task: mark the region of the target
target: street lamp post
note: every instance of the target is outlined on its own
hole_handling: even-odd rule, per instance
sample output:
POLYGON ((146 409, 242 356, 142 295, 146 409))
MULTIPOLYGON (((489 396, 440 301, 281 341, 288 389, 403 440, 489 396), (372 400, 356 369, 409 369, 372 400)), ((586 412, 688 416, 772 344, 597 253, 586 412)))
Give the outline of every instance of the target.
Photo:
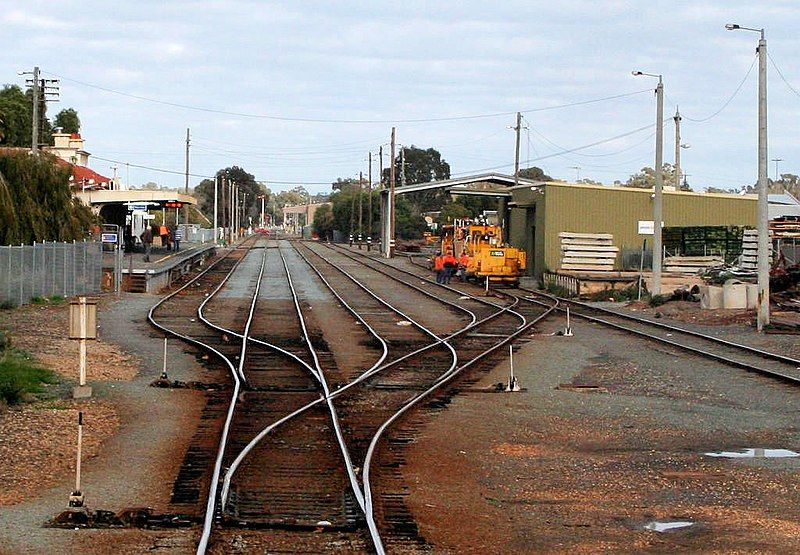
POLYGON ((757 215, 758 243, 757 269, 758 273, 758 294, 757 327, 760 333, 770 321, 769 253, 768 204, 768 182, 767 104, 767 46, 764 29, 747 28, 736 24, 728 24, 724 27, 729 31, 742 30, 760 33, 757 51, 759 60, 758 99, 758 192, 757 215))
POLYGON ((639 71, 632 71, 633 76, 645 76, 658 78, 658 84, 655 90, 657 103, 656 124, 655 180, 653 210, 654 224, 652 282, 651 295, 656 296, 661 294, 662 254, 663 188, 663 106, 664 91, 662 75, 646 73, 639 71))

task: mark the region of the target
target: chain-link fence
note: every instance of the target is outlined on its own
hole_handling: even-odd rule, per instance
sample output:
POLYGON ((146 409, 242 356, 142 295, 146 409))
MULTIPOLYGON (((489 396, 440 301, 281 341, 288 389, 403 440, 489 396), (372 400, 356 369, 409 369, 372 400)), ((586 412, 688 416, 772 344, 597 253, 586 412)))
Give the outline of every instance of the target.
POLYGON ((101 291, 102 257, 101 242, 84 242, 67 243, 47 242, 16 246, 0 246, 0 303, 24 304, 36 297, 71 296, 97 293, 101 291))

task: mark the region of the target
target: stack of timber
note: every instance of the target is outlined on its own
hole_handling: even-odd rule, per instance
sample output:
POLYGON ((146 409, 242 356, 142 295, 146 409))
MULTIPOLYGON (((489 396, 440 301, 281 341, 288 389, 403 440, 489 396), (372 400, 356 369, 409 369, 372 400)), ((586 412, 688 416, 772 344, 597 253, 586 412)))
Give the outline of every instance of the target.
MULTIPOLYGON (((758 233, 757 229, 744 229, 742 252, 739 265, 741 269, 751 271, 757 271, 758 233)), ((769 246, 770 257, 772 254, 772 246, 770 240, 770 248, 769 246)))
POLYGON ((613 245, 613 234, 598 234, 561 232, 560 235, 562 256, 560 269, 578 271, 613 271, 615 262, 619 249, 613 245))
POLYGON ((710 268, 723 265, 724 261, 723 256, 673 256, 664 258, 664 271, 674 273, 689 275, 696 275, 710 268))
POLYGON ((774 220, 769 223, 770 232, 773 237, 781 239, 793 239, 800 238, 800 221, 794 220, 774 220))

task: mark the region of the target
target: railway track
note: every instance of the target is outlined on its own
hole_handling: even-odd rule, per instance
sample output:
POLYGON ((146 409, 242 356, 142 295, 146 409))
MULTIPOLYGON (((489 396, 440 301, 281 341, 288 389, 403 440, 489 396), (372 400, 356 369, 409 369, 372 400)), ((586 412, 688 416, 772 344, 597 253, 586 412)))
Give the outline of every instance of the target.
MULTIPOLYGON (((608 309, 572 299, 558 298, 560 305, 557 310, 563 312, 570 306, 570 315, 578 318, 689 352, 695 355, 731 366, 769 378, 793 385, 800 385, 800 359, 738 343, 664 322, 658 322, 608 309)), ((519 288, 525 295, 507 292, 528 302, 550 303, 553 297, 531 289, 519 288)), ((409 255, 409 262, 420 268, 424 268, 409 255)))
MULTIPOLYGON (((222 390, 208 401, 209 421, 217 422, 225 415, 212 473, 207 471, 215 425, 201 426, 197 434, 204 437, 204 455, 189 453, 194 476, 176 482, 175 492, 192 490, 185 502, 197 504, 204 486, 208 492, 199 554, 207 549, 215 521, 237 526, 358 528, 365 517, 376 552, 384 553, 384 535, 389 548, 426 548, 402 499, 407 489, 399 472, 403 447, 416 432, 415 423, 404 417, 429 398, 422 411, 438 411, 457 390, 440 391, 466 369, 473 368, 506 343, 518 337, 553 310, 535 305, 520 311, 520 300, 507 298, 502 305, 443 288, 432 292, 388 273, 384 276, 467 318, 454 332, 437 334, 366 287, 364 275, 357 278, 309 247, 295 248, 305 262, 381 348, 374 364, 352 380, 339 373, 339 381, 331 388, 325 376, 335 369, 322 337, 313 337, 305 326, 302 303, 292 283, 292 272, 280 244, 262 249, 258 260, 251 244, 228 255, 153 307, 149 318, 154 325, 213 354, 233 378, 233 391, 222 390), (263 280, 269 281, 269 296, 275 297, 281 265, 297 318, 292 324, 279 304, 260 305, 263 280), (372 466, 384 442, 389 461, 372 466), (397 327, 398 317, 413 325, 397 327)), ((376 269, 361 265, 364 271, 376 275, 376 269)))

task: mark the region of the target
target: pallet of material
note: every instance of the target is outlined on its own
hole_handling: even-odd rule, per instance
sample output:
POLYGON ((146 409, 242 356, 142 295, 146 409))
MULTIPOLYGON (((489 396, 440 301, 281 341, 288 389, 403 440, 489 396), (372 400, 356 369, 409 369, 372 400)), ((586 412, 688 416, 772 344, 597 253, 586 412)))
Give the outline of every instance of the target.
POLYGON ((724 262, 723 258, 718 256, 675 256, 664 258, 664 270, 671 273, 692 274, 696 274, 711 267, 722 265, 724 262))

